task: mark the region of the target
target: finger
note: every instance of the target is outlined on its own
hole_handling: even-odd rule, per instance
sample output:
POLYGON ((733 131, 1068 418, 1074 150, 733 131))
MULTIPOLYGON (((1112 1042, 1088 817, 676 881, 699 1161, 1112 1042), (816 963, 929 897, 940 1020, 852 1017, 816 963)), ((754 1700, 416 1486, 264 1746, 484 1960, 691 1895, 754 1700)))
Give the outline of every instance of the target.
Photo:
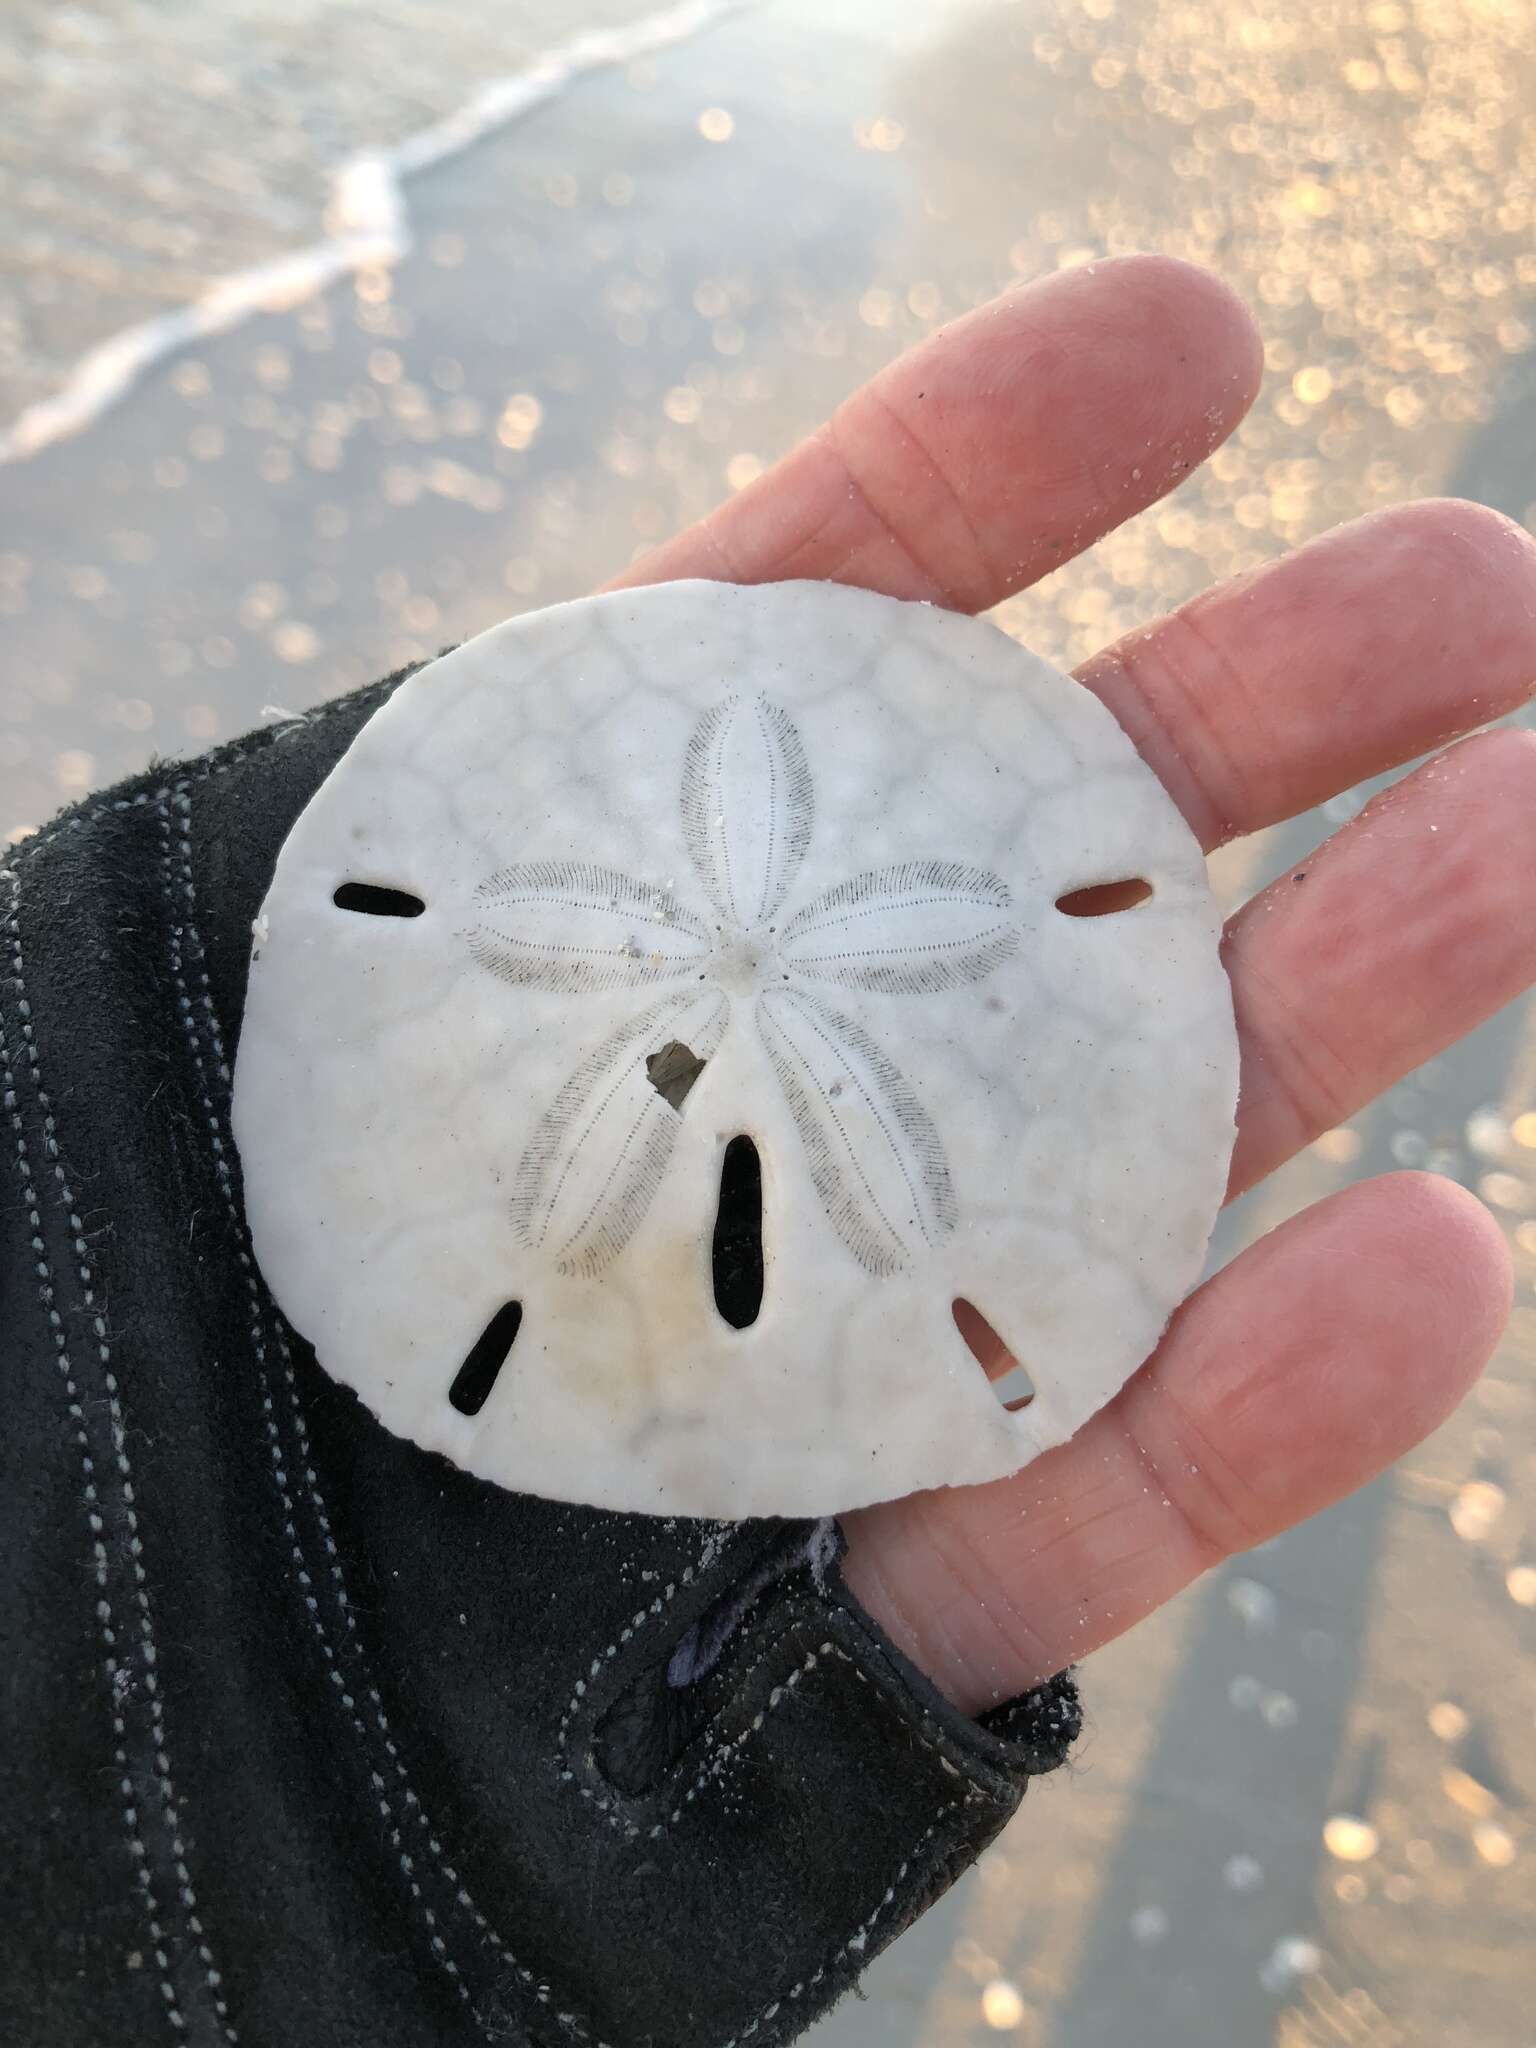
POLYGON ((1109 707, 1167 787, 1208 850, 1297 812, 1517 707, 1536 687, 1536 542, 1496 511, 1461 501, 1440 499, 1384 510, 1322 537, 1279 562, 1225 583, 1094 657, 1078 675, 1109 707))
POLYGON ((1389 789, 1301 864, 1254 899, 1230 921, 1224 946, 1243 1052, 1238 1127, 1228 1194, 1236 1195, 1536 982, 1536 916, 1532 913, 1530 877, 1536 869, 1536 733, 1505 730, 1468 740, 1389 789))
POLYGON ((1135 256, 1079 267, 1002 297, 956 321, 882 371, 767 475, 633 567, 619 585, 698 577, 748 583, 795 578, 834 580, 970 611, 985 609, 1049 572, 1175 486, 1229 434, 1253 401, 1263 364, 1259 337, 1242 303, 1215 276, 1171 258, 1135 256))
POLYGON ((1436 1426, 1455 1405, 1490 1355, 1509 1309, 1510 1262, 1497 1226, 1466 1191, 1433 1176, 1395 1175, 1347 1189, 1274 1231, 1200 1289, 1178 1313, 1152 1361, 1075 1438, 1011 1478, 986 1486, 916 1495, 845 1518, 851 1588, 914 1661, 968 1712, 1015 1695, 1118 1635, 1224 1557, 1268 1539, 1367 1481, 1436 1426))

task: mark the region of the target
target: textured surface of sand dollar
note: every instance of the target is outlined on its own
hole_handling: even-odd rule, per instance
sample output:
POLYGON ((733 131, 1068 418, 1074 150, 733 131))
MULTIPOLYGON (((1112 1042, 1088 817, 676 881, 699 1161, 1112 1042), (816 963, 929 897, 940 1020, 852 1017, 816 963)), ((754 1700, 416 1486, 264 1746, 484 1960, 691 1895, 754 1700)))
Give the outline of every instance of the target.
POLYGON ((1073 1433, 1134 1371, 1199 1271, 1226 1177, 1238 1073, 1231 1000, 1201 853, 1168 797, 1098 700, 982 622, 835 586, 687 583, 587 600, 506 622, 419 671, 370 721, 291 831, 259 921, 235 1081, 235 1128, 256 1255, 279 1304, 319 1357, 391 1429, 503 1486, 618 1508, 724 1517, 833 1512, 921 1487, 995 1478, 1073 1433), (714 1242, 726 1146, 744 1136, 760 1161, 762 1289, 755 1320, 735 1328, 717 1306, 714 1242), (955 1300, 970 1301, 1027 1368, 1034 1399, 1006 1411, 955 1324, 955 1300), (1068 915, 1062 897, 1132 879, 1151 886, 1136 906, 1098 916, 1068 915))

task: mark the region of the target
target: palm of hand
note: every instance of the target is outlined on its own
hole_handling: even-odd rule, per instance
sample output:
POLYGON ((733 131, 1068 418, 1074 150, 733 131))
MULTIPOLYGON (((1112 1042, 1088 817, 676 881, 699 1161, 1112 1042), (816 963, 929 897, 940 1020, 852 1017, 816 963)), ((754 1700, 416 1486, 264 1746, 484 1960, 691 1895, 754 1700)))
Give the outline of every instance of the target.
MULTIPOLYGON (((911 1497, 848 1516, 847 1578, 867 1607, 955 1701, 973 1711, 1020 1691, 1120 1633, 1227 1554, 1265 1540, 1363 1483, 1444 1419, 1488 1358, 1508 1312, 1510 1263, 1500 1234, 1478 1203, 1453 1183, 1404 1172, 1343 1190, 1262 1239, 1189 1299, 1142 1370, 1074 1439, 1009 1480, 911 1497)), ((1214 278, 1166 259, 1133 258, 1069 273, 981 309, 887 369, 760 482, 639 565, 627 583, 701 574, 745 582, 817 576, 978 611, 1025 587, 1159 496, 1236 427, 1256 391, 1262 353, 1247 312, 1214 278)), ((1285 818, 1514 709, 1536 685, 1536 545, 1496 512, 1439 500, 1378 513, 1201 598, 1098 655, 1082 671, 1159 774, 1208 850, 1285 818)), ((1238 1195, 1536 980, 1536 933, 1524 882, 1536 847, 1536 736, 1505 730, 1475 737, 1408 777, 1342 829, 1308 863, 1305 890, 1283 877, 1232 918, 1224 941, 1241 1037, 1243 1078, 1230 1195, 1238 1195)))

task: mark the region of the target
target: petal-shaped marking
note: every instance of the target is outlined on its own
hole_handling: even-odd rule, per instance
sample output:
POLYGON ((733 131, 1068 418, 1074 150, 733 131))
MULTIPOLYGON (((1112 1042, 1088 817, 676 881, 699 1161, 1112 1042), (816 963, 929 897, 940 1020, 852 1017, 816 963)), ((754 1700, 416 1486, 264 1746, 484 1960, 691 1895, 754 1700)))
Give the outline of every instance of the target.
POLYGON ((777 912, 809 845, 814 814, 814 794, 810 770, 797 729, 782 708, 761 694, 727 699, 702 715, 689 740, 682 773, 681 804, 684 839, 708 895, 721 917, 741 929, 764 923, 777 912))
POLYGON ((614 1031, 583 1056, 537 1124, 517 1168, 511 1207, 516 1234, 529 1249, 550 1245, 560 1272, 589 1276, 602 1270, 622 1251, 650 1208, 671 1155, 682 1117, 649 1079, 645 1060, 675 1038, 706 1060, 718 1049, 729 1016, 729 1000, 714 988, 664 997, 614 1031))
POLYGON ((474 892, 475 920, 464 936, 480 964, 513 985, 568 993, 665 983, 698 973, 713 938, 701 919, 679 905, 668 888, 643 882, 602 864, 578 861, 537 861, 504 867, 474 892))
POLYGON ((1018 936, 1006 882, 986 870, 952 860, 907 861, 862 873, 821 893, 789 920, 780 936, 780 953, 786 966, 822 981, 884 993, 934 992, 981 980, 1017 948, 1018 936))
POLYGON ((757 1003, 758 1030, 803 1142, 814 1185, 833 1226, 855 1259, 879 1277, 902 1271, 919 1245, 937 1243, 955 1228, 957 1209, 946 1155, 937 1130, 902 1073, 857 1021, 804 991, 782 988, 766 992, 757 1003))

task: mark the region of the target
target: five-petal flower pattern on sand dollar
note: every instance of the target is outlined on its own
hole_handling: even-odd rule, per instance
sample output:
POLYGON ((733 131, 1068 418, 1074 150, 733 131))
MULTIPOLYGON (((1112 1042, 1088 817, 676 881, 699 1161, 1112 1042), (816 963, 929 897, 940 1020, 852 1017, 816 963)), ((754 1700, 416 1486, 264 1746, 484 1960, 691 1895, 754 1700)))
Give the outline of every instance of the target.
POLYGON ((918 1245, 938 1243, 955 1228, 956 1202, 944 1143, 908 1078, 860 1020, 821 991, 842 989, 912 1000, 984 979, 1017 947, 1009 890, 1001 877, 962 860, 916 857, 862 871, 796 905, 793 891, 816 818, 813 778, 797 728, 780 706, 761 694, 726 698, 699 718, 686 747, 680 790, 682 836, 703 897, 685 902, 674 887, 589 860, 536 860, 505 866, 478 887, 467 942, 480 963, 513 986, 573 996, 633 989, 635 1010, 581 1057, 539 1117, 514 1174, 512 1210, 518 1237, 531 1248, 549 1245, 562 1272, 595 1275, 625 1248, 657 1194, 682 1121, 678 1089, 659 1086, 658 1056, 676 1047, 664 1071, 695 1076, 719 1050, 734 1019, 757 1033, 803 1144, 808 1170, 827 1217, 848 1250, 872 1275, 900 1272, 918 1245))

